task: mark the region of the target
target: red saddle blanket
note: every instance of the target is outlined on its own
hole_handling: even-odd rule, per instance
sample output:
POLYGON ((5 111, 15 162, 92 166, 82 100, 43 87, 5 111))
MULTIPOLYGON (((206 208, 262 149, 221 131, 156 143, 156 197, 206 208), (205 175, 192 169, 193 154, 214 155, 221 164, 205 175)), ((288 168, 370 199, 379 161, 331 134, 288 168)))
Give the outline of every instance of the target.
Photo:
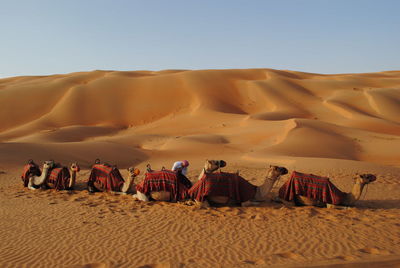
POLYGON ((251 184, 246 180, 242 177, 235 173, 216 172, 218 173, 204 174, 200 180, 194 184, 192 188, 188 192, 190 197, 198 201, 204 201, 205 197, 210 195, 217 196, 224 196, 241 203, 249 200, 253 199, 256 193, 257 187, 251 184))
POLYGON ((66 190, 69 186, 71 176, 68 168, 60 166, 57 166, 50 170, 49 169, 49 173, 46 182, 54 185, 54 189, 59 190, 66 190))
POLYGON ((95 183, 102 186, 100 187, 103 189, 99 189, 97 190, 110 191, 120 191, 121 187, 124 183, 125 182, 122 176, 117 168, 115 167, 110 166, 101 164, 95 164, 92 168, 92 170, 88 180, 88 182, 95 183))
POLYGON ((41 175, 41 171, 38 165, 34 163, 30 163, 26 165, 25 164, 21 178, 25 188, 26 186, 27 188, 29 181, 29 177, 30 175, 39 176, 41 175))
POLYGON ((164 170, 160 171, 147 172, 145 175, 145 179, 140 183, 136 185, 136 189, 142 193, 148 195, 152 192, 161 191, 166 191, 171 193, 171 198, 175 201, 183 200, 187 198, 187 193, 191 186, 191 183, 182 173, 169 170, 164 170))
POLYGON ((294 171, 291 175, 290 179, 279 189, 279 197, 285 200, 290 201, 294 200, 295 195, 301 195, 316 200, 326 203, 337 205, 341 203, 345 197, 345 193, 339 190, 335 185, 330 182, 329 178, 315 175, 311 174, 306 174, 294 171))

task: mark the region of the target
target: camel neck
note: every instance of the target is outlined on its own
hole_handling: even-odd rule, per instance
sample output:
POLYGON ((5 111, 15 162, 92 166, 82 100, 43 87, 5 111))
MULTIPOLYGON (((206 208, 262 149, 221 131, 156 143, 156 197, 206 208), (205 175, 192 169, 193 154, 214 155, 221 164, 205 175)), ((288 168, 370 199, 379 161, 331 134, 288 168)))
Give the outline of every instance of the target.
POLYGON ((355 182, 353 186, 352 190, 349 194, 348 192, 347 195, 346 205, 353 205, 354 203, 360 199, 363 189, 365 185, 365 184, 357 182, 355 182))
POLYGON ((73 188, 74 184, 75 186, 76 176, 76 172, 77 174, 76 170, 72 170, 71 173, 71 178, 69 182, 69 188, 73 188))
POLYGON ((202 178, 205 173, 210 174, 208 173, 212 173, 217 170, 218 170, 218 166, 217 168, 211 169, 207 169, 203 168, 198 178, 198 181, 202 178))
POLYGON ((131 175, 129 175, 127 179, 126 179, 124 183, 121 187, 120 191, 124 193, 127 193, 129 190, 130 189, 135 177, 131 175))
POLYGON ((270 175, 266 176, 264 183, 257 188, 257 192, 255 198, 257 200, 263 201, 267 199, 268 195, 271 191, 275 183, 279 177, 280 176, 268 176, 270 175))
POLYGON ((198 181, 202 178, 205 173, 205 169, 203 168, 198 178, 198 181))
POLYGON ((43 167, 43 171, 41 175, 38 180, 38 182, 34 182, 35 185, 42 185, 45 181, 47 178, 48 173, 49 169, 48 167, 43 167))

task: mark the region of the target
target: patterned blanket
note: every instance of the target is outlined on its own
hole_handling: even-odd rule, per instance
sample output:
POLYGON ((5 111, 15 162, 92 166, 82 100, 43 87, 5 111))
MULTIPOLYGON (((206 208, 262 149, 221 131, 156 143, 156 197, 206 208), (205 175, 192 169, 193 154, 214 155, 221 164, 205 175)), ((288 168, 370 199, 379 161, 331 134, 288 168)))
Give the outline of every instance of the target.
POLYGON ((69 186, 71 176, 70 175, 69 168, 58 165, 55 166, 55 167, 50 170, 47 178, 46 183, 50 183, 54 185, 54 189, 59 190, 66 190, 69 186))
POLYGON ((140 184, 136 185, 136 189, 141 192, 147 195, 154 191, 165 191, 170 192, 172 197, 173 201, 183 200, 187 198, 187 193, 190 188, 192 184, 181 172, 177 172, 169 170, 164 170, 160 171, 154 171, 145 173, 145 178, 140 184))
POLYGON ((23 172, 21 176, 22 181, 24 185, 24 187, 27 187, 29 182, 29 176, 32 175, 37 176, 41 176, 41 171, 38 165, 32 161, 33 162, 31 162, 24 166, 23 172))
POLYGON ((116 167, 100 164, 95 164, 92 168, 92 170, 88 180, 88 184, 92 184, 96 183, 96 185, 100 185, 101 189, 97 190, 104 191, 120 191, 121 187, 124 183, 124 180, 119 171, 116 167))
POLYGON ((200 180, 194 184, 192 188, 188 192, 190 197, 198 201, 204 201, 205 198, 210 195, 217 196, 224 196, 241 203, 249 200, 253 199, 256 193, 257 187, 251 184, 246 180, 242 177, 235 173, 216 172, 218 173, 204 174, 200 180))
POLYGON ((295 171, 291 174, 291 178, 280 188, 279 193, 280 198, 285 200, 290 201, 294 200, 295 195, 301 195, 316 200, 326 203, 337 205, 341 203, 345 199, 345 194, 341 191, 334 185, 330 182, 329 178, 315 175, 311 174, 305 174, 295 171))

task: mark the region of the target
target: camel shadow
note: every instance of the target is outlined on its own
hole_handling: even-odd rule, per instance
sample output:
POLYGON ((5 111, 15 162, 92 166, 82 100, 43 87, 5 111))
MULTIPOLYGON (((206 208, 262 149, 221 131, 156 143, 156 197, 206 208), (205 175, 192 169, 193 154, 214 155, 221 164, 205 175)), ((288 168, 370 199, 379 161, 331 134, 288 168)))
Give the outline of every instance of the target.
POLYGON ((400 209, 400 200, 398 199, 393 199, 391 200, 361 200, 357 201, 356 207, 363 208, 382 209, 400 209))

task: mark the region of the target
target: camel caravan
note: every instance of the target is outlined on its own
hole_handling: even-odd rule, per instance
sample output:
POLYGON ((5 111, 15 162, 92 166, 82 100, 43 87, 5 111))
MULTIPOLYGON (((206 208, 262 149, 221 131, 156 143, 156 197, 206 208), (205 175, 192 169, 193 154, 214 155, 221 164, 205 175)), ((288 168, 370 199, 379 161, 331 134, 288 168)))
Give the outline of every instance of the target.
MULTIPOLYGON (((159 170, 153 170, 149 163, 143 179, 140 183, 135 181, 140 173, 139 169, 132 167, 127 168, 129 175, 125 180, 117 167, 96 159, 86 182, 88 193, 103 192, 110 192, 120 194, 131 194, 135 200, 147 202, 152 201, 177 202, 186 201, 193 201, 201 207, 218 206, 243 206, 256 205, 261 202, 274 201, 290 205, 301 205, 338 208, 352 206, 360 199, 365 186, 376 180, 376 176, 372 174, 362 174, 355 178, 352 192, 346 193, 341 191, 326 177, 292 171, 290 178, 280 187, 277 198, 271 198, 271 192, 274 186, 281 176, 288 174, 288 170, 284 167, 270 165, 266 171, 264 182, 258 186, 252 184, 237 173, 224 172, 220 169, 226 166, 226 162, 222 160, 206 160, 197 180, 194 184, 186 177, 189 164, 188 160, 176 161, 170 170, 163 167, 159 170)), ((42 170, 32 159, 24 167, 21 178, 24 186, 31 190, 41 189, 74 190, 77 174, 80 169, 78 163, 72 163, 68 168, 51 160, 44 162, 42 170)))

